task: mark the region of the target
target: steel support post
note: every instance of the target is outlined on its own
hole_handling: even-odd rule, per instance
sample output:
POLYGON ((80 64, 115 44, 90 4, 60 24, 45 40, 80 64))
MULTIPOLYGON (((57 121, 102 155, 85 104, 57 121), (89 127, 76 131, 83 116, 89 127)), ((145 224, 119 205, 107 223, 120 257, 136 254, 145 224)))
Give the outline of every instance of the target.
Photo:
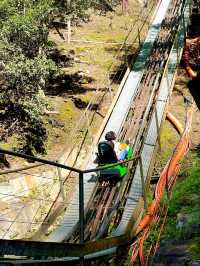
POLYGON ((155 108, 155 114, 156 126, 158 138, 159 150, 161 150, 161 146, 160 135, 159 124, 158 117, 157 108, 155 108))
POLYGON ((145 188, 145 184, 144 177, 143 168, 142 159, 140 155, 139 160, 140 172, 141 176, 142 190, 143 197, 144 201, 144 207, 147 212, 147 202, 145 188))
MULTIPOLYGON (((84 242, 84 181, 83 174, 81 171, 79 174, 79 230, 80 244, 83 244, 84 242)), ((84 257, 80 257, 80 265, 83 266, 84 264, 84 257)))
POLYGON ((178 65, 179 59, 179 47, 178 38, 176 35, 175 44, 177 56, 177 64, 175 65, 178 65))
POLYGON ((168 73, 169 75, 168 70, 168 66, 170 65, 167 65, 167 67, 165 71, 165 76, 167 84, 167 88, 168 92, 169 102, 171 100, 170 91, 170 87, 169 78, 168 73))
POLYGON ((181 59, 181 53, 180 48, 177 40, 177 58, 178 62, 177 60, 177 66, 178 66, 181 59))

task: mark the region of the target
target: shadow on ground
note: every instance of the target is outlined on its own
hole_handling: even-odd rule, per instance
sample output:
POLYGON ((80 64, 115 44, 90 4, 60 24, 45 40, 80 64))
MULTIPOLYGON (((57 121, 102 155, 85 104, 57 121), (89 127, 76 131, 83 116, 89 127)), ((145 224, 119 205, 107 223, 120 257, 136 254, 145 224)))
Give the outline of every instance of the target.
POLYGON ((70 74, 64 74, 54 78, 51 78, 46 86, 45 95, 52 96, 72 96, 72 95, 85 93, 89 90, 90 91, 94 91, 97 89, 95 88, 87 88, 87 85, 92 83, 94 80, 93 78, 86 76, 81 73, 77 72, 78 73, 70 74))
MULTIPOLYGON (((137 56, 139 51, 138 49, 134 49, 129 47, 126 47, 127 51, 124 51, 124 53, 119 59, 121 63, 118 64, 112 71, 110 75, 110 78, 114 83, 119 84, 123 78, 128 67, 132 68, 131 67, 133 64, 137 56)), ((110 53, 111 48, 109 48, 105 50, 108 50, 110 53)))

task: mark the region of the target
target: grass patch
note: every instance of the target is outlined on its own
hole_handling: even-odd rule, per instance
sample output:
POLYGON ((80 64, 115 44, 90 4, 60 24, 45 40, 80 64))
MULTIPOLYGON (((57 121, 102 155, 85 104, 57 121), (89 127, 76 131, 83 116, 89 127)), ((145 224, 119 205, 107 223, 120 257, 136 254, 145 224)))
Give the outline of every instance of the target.
MULTIPOLYGON (((181 176, 182 180, 177 183, 174 188, 172 194, 172 200, 171 198, 168 214, 168 218, 167 223, 165 227, 164 233, 162 234, 161 239, 187 239, 189 230, 191 226, 200 223, 200 215, 197 215, 189 221, 187 226, 182 229, 177 228, 177 216, 181 214, 182 215, 189 215, 193 213, 200 213, 199 197, 200 199, 200 169, 199 158, 196 159, 188 170, 182 171, 181 176)), ((191 242, 192 244, 193 240, 192 238, 191 242)))
POLYGON ((85 102, 83 103, 89 104, 90 100, 93 98, 94 94, 91 92, 92 93, 83 94, 85 95, 81 95, 77 98, 81 99, 81 101, 85 102))
POLYGON ((49 104, 53 106, 54 104, 54 110, 59 112, 57 113, 59 114, 50 114, 52 115, 46 117, 45 120, 46 126, 48 133, 48 141, 46 145, 48 154, 50 153, 51 157, 54 158, 54 156, 59 155, 63 148, 63 145, 66 145, 67 140, 70 133, 76 122, 78 115, 80 115, 80 110, 78 110, 74 106, 74 104, 71 99, 68 98, 67 100, 63 101, 62 97, 53 97, 48 99, 49 100, 49 104), (61 126, 54 126, 51 122, 53 120, 63 125, 61 126), (52 149, 53 146, 53 151, 52 149))
POLYGON ((169 214, 171 216, 177 215, 177 211, 181 211, 185 213, 193 212, 196 211, 200 211, 200 208, 198 196, 200 195, 200 163, 199 159, 196 159, 196 160, 189 169, 183 172, 182 172, 181 176, 185 178, 182 181, 177 183, 174 188, 173 193, 172 199, 170 203, 169 214))
POLYGON ((17 135, 15 134, 12 135, 12 136, 8 138, 6 143, 2 142, 1 145, 2 148, 5 149, 9 149, 15 147, 13 148, 18 148, 19 146, 19 140, 17 135))
POLYGON ((88 51, 88 47, 83 46, 85 47, 78 46, 80 47, 76 47, 76 49, 75 49, 77 53, 89 52, 88 51))
MULTIPOLYGON (((167 221, 163 232, 161 235, 160 241, 177 240, 186 240, 186 247, 192 259, 199 259, 200 257, 199 250, 200 252, 200 237, 195 235, 195 231, 193 231, 196 225, 198 227, 200 223, 200 207, 199 203, 200 199, 200 159, 195 154, 191 152, 188 157, 192 160, 190 167, 184 170, 180 173, 178 181, 173 188, 172 197, 169 203, 169 207, 167 221), (177 226, 179 221, 181 221, 179 217, 187 217, 187 221, 183 227, 177 226)), ((157 224, 152 224, 150 234, 144 245, 145 250, 148 250, 151 244, 157 240, 159 234, 160 228, 157 224)), ((168 203, 166 192, 161 202, 161 205, 168 203)))
POLYGON ((60 107, 59 112, 58 119, 63 120, 61 121, 65 121, 69 119, 72 120, 75 115, 74 105, 72 101, 68 99, 68 100, 62 103, 60 107))
POLYGON ((168 121, 165 121, 162 126, 161 133, 161 150, 158 154, 158 158, 157 161, 164 162, 166 162, 171 154, 172 154, 173 150, 179 139, 179 137, 175 130, 172 126, 170 126, 168 121))
POLYGON ((69 51, 64 43, 60 44, 59 43, 58 47, 57 47, 60 52, 65 53, 67 54, 68 52, 69 51))

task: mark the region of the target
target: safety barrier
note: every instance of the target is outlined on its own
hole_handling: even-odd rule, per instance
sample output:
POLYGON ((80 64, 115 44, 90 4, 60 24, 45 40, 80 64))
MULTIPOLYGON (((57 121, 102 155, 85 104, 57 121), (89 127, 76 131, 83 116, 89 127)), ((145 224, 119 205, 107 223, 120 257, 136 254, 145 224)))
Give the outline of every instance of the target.
MULTIPOLYGON (((88 173, 95 172, 119 165, 120 165, 139 160, 141 162, 140 156, 136 156, 128 160, 125 160, 117 163, 102 167, 98 167, 93 169, 89 169, 83 170, 72 167, 58 163, 59 162, 50 161, 40 158, 35 157, 20 153, 0 148, 0 153, 18 157, 25 159, 33 161, 48 165, 54 166, 60 169, 65 169, 79 174, 79 237, 81 246, 74 244, 66 244, 70 251, 64 252, 65 256, 77 256, 78 253, 82 262, 83 260, 83 256, 88 254, 94 252, 102 250, 108 247, 112 247, 121 243, 126 243, 132 239, 128 236, 124 236, 117 238, 108 238, 104 240, 96 241, 91 243, 87 243, 83 247, 84 241, 84 218, 85 220, 84 211, 84 174, 88 173), (73 253, 73 247, 77 247, 73 253), (79 254, 84 254, 82 256, 79 254)), ((45 245, 49 247, 48 251, 42 251, 37 254, 36 255, 35 250, 39 250, 37 247, 40 242, 36 242, 15 240, 11 241, 7 240, 0 240, 1 246, 0 253, 5 254, 12 254, 24 256, 35 256, 42 253, 42 256, 50 256, 49 251, 52 248, 50 244, 45 245), (26 242, 28 247, 33 247, 33 249, 22 248, 24 249, 20 251, 20 245, 24 246, 26 242), (18 248, 14 249, 18 244, 18 248)), ((58 244, 52 245, 53 247, 57 247, 60 245, 58 244)), ((60 244, 62 248, 65 244, 60 244)), ((61 257, 64 254, 61 252, 61 257)), ((59 254, 56 255, 58 258, 59 254)), ((142 165, 141 170, 142 172, 142 165)))
MULTIPOLYGON (((94 169, 81 170, 57 163, 34 157, 2 149, 0 149, 0 152, 14 156, 20 157, 25 159, 34 160, 38 162, 62 168, 79 173, 79 185, 80 189, 79 206, 79 218, 80 222, 79 224, 80 244, 56 243, 47 243, 18 240, 0 240, 0 253, 6 255, 26 256, 57 257, 64 257, 68 256, 73 257, 80 257, 81 266, 82 264, 83 266, 84 256, 108 248, 129 243, 133 239, 133 234, 128 233, 124 235, 116 237, 112 237, 91 242, 84 243, 84 214, 83 201, 84 197, 83 182, 84 173, 93 172, 108 168, 109 166, 101 167, 94 169)), ((144 259, 142 251, 142 246, 149 229, 148 227, 154 218, 158 209, 165 186, 169 194, 176 179, 178 169, 178 164, 187 152, 190 144, 189 133, 191 127, 194 105, 187 111, 186 127, 182 136, 166 166, 160 176, 160 178, 156 188, 155 199, 148 208, 148 212, 140 223, 134 235, 137 234, 144 229, 144 233, 132 246, 133 251, 132 262, 133 263, 139 254, 142 265, 144 265, 144 259), (139 246, 138 249, 135 247, 139 246)), ((170 114, 168 117, 178 130, 181 135, 182 132, 182 128, 170 114)), ((112 165, 118 165, 132 161, 141 160, 140 155, 129 160, 117 163, 112 165)), ((138 215, 140 211, 140 207, 135 211, 134 215, 138 215)))

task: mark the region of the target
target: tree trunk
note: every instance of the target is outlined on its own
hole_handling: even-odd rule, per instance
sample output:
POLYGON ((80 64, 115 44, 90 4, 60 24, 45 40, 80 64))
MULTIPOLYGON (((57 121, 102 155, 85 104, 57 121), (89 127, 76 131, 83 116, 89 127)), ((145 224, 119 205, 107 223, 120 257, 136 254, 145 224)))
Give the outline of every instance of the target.
MULTIPOLYGON (((71 18, 69 18, 67 22, 67 39, 68 45, 71 41, 71 18)), ((71 1, 72 0, 67 0, 68 9, 70 9, 71 1)))
POLYGON ((68 45, 71 41, 71 20, 70 18, 67 22, 67 39, 68 45))

